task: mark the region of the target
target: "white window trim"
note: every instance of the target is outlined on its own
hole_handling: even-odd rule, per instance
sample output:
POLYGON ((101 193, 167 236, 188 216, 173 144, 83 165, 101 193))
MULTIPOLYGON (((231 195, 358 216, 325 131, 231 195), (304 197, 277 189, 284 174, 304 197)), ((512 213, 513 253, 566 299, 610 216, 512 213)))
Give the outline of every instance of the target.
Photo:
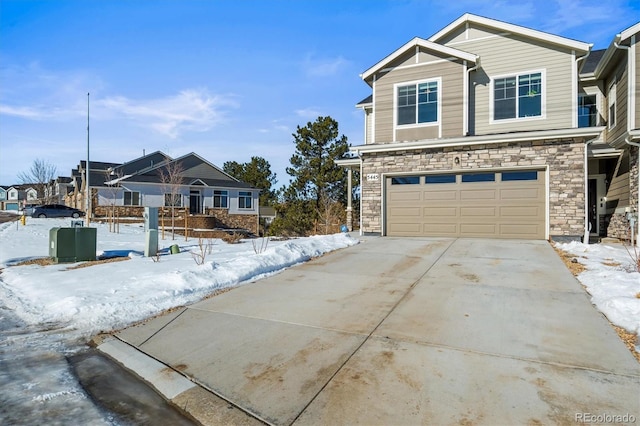
POLYGON ((249 211, 254 209, 253 191, 238 191, 238 210, 249 211), (250 207, 240 207, 240 198, 249 198, 251 205, 250 207), (249 195, 240 195, 244 193, 249 195))
MULTIPOLYGON (((585 87, 583 93, 579 93, 576 99, 576 106, 575 111, 576 119, 578 121, 578 107, 579 103, 578 101, 580 96, 596 96, 596 126, 601 125, 601 116, 602 118, 601 109, 601 102, 602 96, 600 91, 595 87, 585 87)), ((578 124, 576 120, 576 127, 578 127, 578 124)))
POLYGON ((489 98, 489 124, 493 125, 515 123, 519 123, 527 121, 533 121, 546 119, 546 93, 547 95, 546 69, 538 69, 536 70, 524 71, 513 73, 492 76, 491 80, 489 98), (516 117, 511 119, 506 119, 494 120, 494 90, 495 80, 511 77, 516 77, 517 82, 520 76, 528 74, 535 74, 540 72, 541 78, 542 93, 541 100, 541 113, 539 116, 523 117, 517 117, 518 109, 518 97, 516 93, 516 117))
POLYGON ((212 208, 219 209, 229 209, 230 200, 229 191, 227 190, 218 189, 214 189, 213 191, 212 200, 212 208), (215 204, 215 197, 217 196, 222 197, 226 197, 226 206, 224 207, 220 206, 216 207, 215 204), (216 194, 216 190, 218 192, 225 193, 223 194, 216 194))
POLYGON ((393 110, 394 142, 396 139, 395 130, 404 129, 440 126, 442 121, 442 77, 437 77, 435 78, 424 79, 412 81, 406 81, 394 84, 393 99, 393 110), (397 100, 398 94, 398 88, 411 85, 416 85, 424 83, 429 83, 432 82, 436 82, 438 86, 437 105, 437 120, 433 122, 423 123, 405 124, 401 125, 397 124, 397 120, 398 104, 397 100))
POLYGON ((608 87, 607 96, 607 126, 609 130, 613 129, 616 125, 618 120, 617 101, 617 76, 613 80, 608 87), (613 105, 614 111, 614 117, 615 119, 612 123, 611 118, 610 110, 613 105), (612 88, 613 90, 613 96, 612 93, 612 88))
POLYGON ((133 191, 124 189, 122 194, 123 198, 123 206, 143 206, 143 200, 142 193, 139 191, 133 191), (127 193, 138 193, 138 204, 126 204, 125 199, 125 194, 127 193))

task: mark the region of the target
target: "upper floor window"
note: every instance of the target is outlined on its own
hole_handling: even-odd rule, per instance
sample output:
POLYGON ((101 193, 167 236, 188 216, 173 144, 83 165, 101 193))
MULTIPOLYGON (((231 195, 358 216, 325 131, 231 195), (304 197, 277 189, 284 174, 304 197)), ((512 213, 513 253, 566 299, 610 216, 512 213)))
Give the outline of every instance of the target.
POLYGON ((140 204, 140 194, 139 192, 129 191, 124 191, 123 196, 124 194, 124 205, 127 206, 139 206, 140 204))
POLYGON ((239 203, 239 208, 242 209, 251 209, 252 207, 252 194, 251 192, 239 191, 238 201, 239 203))
POLYGON ((542 116, 542 72, 533 73, 497 78, 493 80, 494 110, 494 120, 499 120, 542 116))
POLYGON ((406 85, 397 86, 397 124, 401 125, 425 123, 433 123, 438 121, 438 81, 428 81, 406 85))
POLYGON ((597 112, 596 95, 591 95, 581 94, 578 98, 578 127, 593 127, 597 125, 597 112))
POLYGON ((214 190, 213 203, 213 207, 216 208, 228 208, 228 191, 224 190, 214 190))
POLYGON ((614 127, 616 123, 616 80, 614 80, 609 87, 609 91, 607 99, 608 99, 608 111, 609 115, 608 120, 608 126, 610 129, 614 127))

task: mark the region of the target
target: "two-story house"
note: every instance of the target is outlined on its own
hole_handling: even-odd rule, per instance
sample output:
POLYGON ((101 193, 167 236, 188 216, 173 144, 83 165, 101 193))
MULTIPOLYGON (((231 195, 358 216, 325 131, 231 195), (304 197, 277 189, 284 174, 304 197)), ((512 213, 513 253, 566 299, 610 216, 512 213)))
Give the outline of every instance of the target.
MULTIPOLYGON (((635 47, 612 47, 600 58, 611 65, 596 61, 593 80, 589 82, 581 72, 592 53, 590 44, 479 16, 465 14, 429 38, 414 38, 363 72, 361 77, 371 88, 373 94, 356 105, 364 111, 365 127, 364 144, 350 148, 358 159, 344 161, 342 165, 359 167, 361 172, 361 232, 395 236, 433 236, 556 239, 579 239, 599 230, 588 224, 589 183, 588 156, 621 156, 624 149, 637 158, 637 147, 626 145, 622 135, 637 136, 632 129, 619 130, 602 107, 612 103, 610 70, 625 68, 618 61, 625 55, 631 56, 635 47), (596 107, 591 107, 592 98, 585 95, 596 93, 596 107)), ((622 105, 622 93, 629 90, 620 70, 613 96, 617 95, 616 112, 618 117, 629 112, 622 105)), ((635 46, 635 35, 629 30, 620 36, 617 45, 635 46)), ((637 190, 630 198, 632 210, 637 212, 637 190)), ((594 197, 606 194, 606 185, 594 197)), ((637 161, 634 183, 637 189, 637 161)))
POLYGON ((14 185, 6 189, 6 199, 4 202, 4 209, 6 210, 17 211, 24 207, 28 203, 38 203, 38 195, 37 190, 28 184, 22 184, 20 185, 14 185))

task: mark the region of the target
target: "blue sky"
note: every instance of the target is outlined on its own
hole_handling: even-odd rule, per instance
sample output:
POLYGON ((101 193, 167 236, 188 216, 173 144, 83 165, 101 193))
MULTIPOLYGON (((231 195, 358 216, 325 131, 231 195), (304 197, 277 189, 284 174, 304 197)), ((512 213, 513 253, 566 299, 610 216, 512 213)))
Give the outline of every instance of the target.
POLYGON ((91 161, 124 162, 160 149, 174 158, 193 151, 221 167, 225 161, 247 162, 254 155, 268 159, 281 184, 289 182, 285 170, 294 151, 292 132, 321 115, 331 115, 353 146, 363 143, 363 114, 354 106, 371 92, 358 75, 415 36, 427 38, 466 12, 470 12, 595 44, 593 49, 606 48, 616 34, 640 20, 640 1, 598 0, 513 1, 501 0, 367 1, 329 0, 235 1, 61 0, 54 1, 4 0, 0 1, 0 185, 17 184, 17 174, 28 169, 36 157, 56 165, 59 175, 66 176, 86 155, 87 95, 90 91, 91 161))

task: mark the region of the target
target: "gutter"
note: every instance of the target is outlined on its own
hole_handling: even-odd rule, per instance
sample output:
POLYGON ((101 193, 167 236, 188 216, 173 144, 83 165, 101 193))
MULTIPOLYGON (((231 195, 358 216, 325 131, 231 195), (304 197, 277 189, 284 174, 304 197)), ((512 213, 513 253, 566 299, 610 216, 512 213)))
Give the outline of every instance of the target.
POLYGON ((405 142, 398 142, 378 144, 370 144, 351 147, 351 151, 357 154, 364 153, 389 152, 403 150, 440 148, 460 146, 468 146, 506 143, 523 142, 535 140, 541 140, 562 138, 585 137, 598 137, 605 128, 603 125, 598 127, 572 128, 549 131, 538 131, 468 136, 446 139, 436 139, 405 142))

